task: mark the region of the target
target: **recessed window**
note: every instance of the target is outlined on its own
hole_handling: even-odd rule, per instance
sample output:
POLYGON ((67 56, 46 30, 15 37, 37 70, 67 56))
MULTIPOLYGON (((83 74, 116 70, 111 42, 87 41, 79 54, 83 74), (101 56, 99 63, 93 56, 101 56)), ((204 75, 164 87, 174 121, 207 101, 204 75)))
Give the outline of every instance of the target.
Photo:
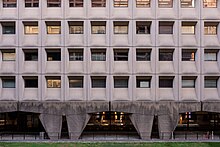
POLYGON ((48 88, 61 88, 61 77, 46 77, 47 87, 48 88))
POLYGON ((83 49, 69 49, 69 61, 83 61, 83 49))
POLYGON ((219 77, 209 76, 205 76, 204 87, 207 88, 217 88, 218 87, 217 84, 218 86, 218 81, 219 77))
POLYGON ((51 21, 49 22, 50 21, 46 22, 47 30, 47 34, 61 34, 61 22, 57 21, 51 21))
POLYGON ((119 76, 118 77, 114 77, 114 88, 128 88, 128 83, 129 77, 119 76))
POLYGON ((83 23, 84 25, 83 21, 71 21, 67 22, 69 23, 69 33, 72 34, 83 34, 84 30, 83 32, 84 28, 83 30, 83 23))
POLYGON ((139 8, 149 8, 150 6, 150 1, 152 0, 136 0, 136 7, 139 8))
POLYGON ((29 35, 34 34, 38 34, 38 22, 23 22, 24 28, 24 34, 28 34, 29 35))
POLYGON ((104 77, 92 76, 91 78, 92 88, 106 88, 106 77, 104 77))
POLYGON ((15 77, 2 77, 2 88, 15 88, 15 83, 16 85, 15 81, 15 77))
POLYGON ((6 8, 13 8, 17 7, 17 0, 3 0, 3 7, 6 8))
POLYGON ((159 34, 173 34, 173 28, 174 22, 168 22, 162 21, 164 22, 159 22, 159 34))
POLYGON ((216 22, 205 22, 204 25, 204 34, 207 35, 217 35, 217 33, 218 23, 216 22))
POLYGON ((204 61, 217 61, 217 58, 219 50, 211 49, 205 49, 204 52, 204 61))
POLYGON ((143 21, 137 21, 136 24, 136 34, 150 34, 150 32, 151 22, 143 21))
POLYGON ((47 0, 47 7, 61 7, 61 0, 47 0))
POLYGON ((92 21, 91 24, 91 33, 94 34, 106 34, 106 22, 104 21, 92 21))
POLYGON ((8 50, 4 49, 6 50, 1 50, 2 54, 2 61, 15 61, 16 58, 15 49, 6 49, 8 50))
POLYGON ((151 86, 151 77, 147 77, 137 76, 136 79, 136 88, 150 88, 151 86))
POLYGON ((25 49, 23 50, 24 54, 24 60, 27 61, 38 61, 38 50, 36 49, 25 49))
POLYGON ((194 8, 195 6, 195 0, 181 0, 181 7, 184 8, 194 8))
POLYGON ((151 49, 136 49, 136 61, 150 61, 151 57, 151 49))
POLYGON ((106 7, 106 0, 91 0, 92 4, 92 7, 106 7))
POLYGON ((161 76, 160 78, 159 76, 159 88, 173 88, 173 81, 174 77, 165 76, 161 76))
POLYGON ((69 0, 69 7, 83 7, 83 0, 69 0))
POLYGON ((32 77, 23 77, 24 81, 24 87, 27 88, 38 88, 38 77, 36 77, 30 76, 32 77))
POLYGON ((128 0, 114 0, 114 7, 128 7, 128 0))
POLYGON ((2 27, 2 34, 15 34, 15 22, 3 22, 1 23, 2 27))
POLYGON ((195 88, 195 85, 196 77, 183 76, 182 79, 182 88, 195 88))
POLYGON ((114 34, 128 34, 128 26, 129 22, 127 21, 116 21, 118 22, 114 22, 114 34))
POLYGON ((91 49, 91 60, 94 61, 106 61, 106 49, 91 49))
POLYGON ((159 61, 173 61, 173 55, 174 49, 159 49, 159 61))
POLYGON ((206 8, 216 8, 217 6, 217 0, 203 0, 203 7, 206 8))
POLYGON ((182 22, 182 28, 181 26, 182 35, 194 35, 195 34, 195 30, 196 22, 182 22))
POLYGON ((158 7, 161 8, 172 8, 173 6, 173 0, 158 0, 158 7))
POLYGON ((25 7, 39 7, 39 0, 25 0, 25 7))
POLYGON ((59 49, 46 49, 47 57, 47 61, 61 61, 61 50, 59 49))
POLYGON ((69 79, 69 88, 83 88, 83 76, 70 76, 69 79))
POLYGON ((182 61, 195 61, 196 50, 194 49, 182 49, 182 61))
POLYGON ((128 54, 129 50, 127 49, 114 49, 114 61, 128 61, 128 54))

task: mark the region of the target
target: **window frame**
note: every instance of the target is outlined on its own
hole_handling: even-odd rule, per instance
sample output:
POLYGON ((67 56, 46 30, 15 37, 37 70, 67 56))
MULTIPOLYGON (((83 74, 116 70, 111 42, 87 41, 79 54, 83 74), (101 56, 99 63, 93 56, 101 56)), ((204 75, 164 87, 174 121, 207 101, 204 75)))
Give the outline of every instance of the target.
MULTIPOLYGON (((214 62, 218 61, 218 56, 219 50, 217 49, 204 49, 204 61, 210 61, 214 62), (209 54, 216 54, 214 56, 216 57, 214 59, 210 59, 210 56, 208 60, 206 57, 208 57, 206 55, 209 54)), ((213 57, 213 56, 212 55, 212 57, 213 57)))
POLYGON ((83 7, 84 5, 84 0, 69 0, 69 7, 83 7))
POLYGON ((17 6, 17 0, 12 0, 14 1, 10 0, 4 0, 2 1, 3 7, 4 8, 16 8, 17 6))
POLYGON ((159 51, 159 61, 163 61, 161 62, 166 61, 173 61, 174 55, 174 49, 164 49, 160 48, 159 51), (172 58, 169 57, 170 55, 169 56, 164 54, 172 54, 172 58))
POLYGON ((16 53, 15 49, 4 49, 6 50, 1 50, 2 57, 2 61, 4 61, 8 62, 9 60, 9 62, 14 61, 16 61, 16 53), (8 57, 10 54, 10 58, 8 59, 7 60, 5 56, 7 56, 4 54, 9 54, 8 57))
POLYGON ((115 8, 127 8, 128 6, 128 0, 114 0, 114 4, 113 4, 115 8))
MULTIPOLYGON (((218 83, 219 77, 205 76, 204 79, 204 88, 218 88, 218 83), (207 81, 210 81, 208 82, 212 81, 213 83, 211 84, 215 83, 213 84, 215 85, 207 85, 207 81), (215 82, 213 82, 213 81, 214 81, 215 82)), ((209 84, 210 84, 210 83, 209 82, 209 84)))
POLYGON ((61 88, 61 77, 44 77, 46 78, 46 82, 47 88, 61 88), (52 83, 49 83, 50 82, 52 83))
POLYGON ((173 8, 173 0, 158 0, 158 8, 173 8), (167 3, 167 4, 166 5, 166 3, 167 3))
POLYGON ((70 76, 68 77, 69 83, 69 88, 83 88, 84 86, 84 77, 82 76, 70 76))
POLYGON ((39 0, 25 0, 25 8, 35 8, 39 7, 39 0))
POLYGON ((127 62, 129 59, 129 49, 113 49, 114 53, 114 61, 123 61, 127 62))
POLYGON ((69 57, 69 61, 76 61, 80 62, 84 61, 84 49, 82 48, 75 48, 73 49, 68 49, 69 57))
POLYGON ((217 8, 217 2, 219 1, 216 0, 212 0, 216 2, 207 2, 210 0, 203 0, 203 8, 217 8), (213 5, 213 3, 214 3, 214 4, 213 5), (209 5, 210 4, 212 5, 209 5))
POLYGON ((129 86, 129 77, 124 76, 120 76, 118 77, 114 77, 114 88, 128 88, 129 86))
POLYGON ((141 76, 136 76, 136 88, 151 88, 151 78, 153 77, 141 76), (141 82, 144 82, 142 85, 141 82))
POLYGON ((91 49, 91 61, 106 61, 106 49, 91 49))
POLYGON ((47 0, 47 6, 48 8, 61 7, 61 5, 62 1, 60 0, 47 0))
POLYGON ((70 21, 68 22, 69 26, 69 34, 84 34, 84 22, 82 21, 70 21))
POLYGON ((16 88, 16 82, 15 77, 3 77, 1 78, 2 82, 2 88, 16 88), (8 82, 6 83, 10 82, 9 86, 7 85, 8 86, 4 85, 7 84, 4 82, 8 82), (10 86, 10 84, 11 84, 11 85, 10 86))
POLYGON ((151 0, 136 0, 136 8, 150 8, 151 6, 151 0))
POLYGON ((165 77, 161 76, 159 78, 159 88, 173 88, 174 84, 173 85, 174 79, 174 77, 170 77, 166 76, 165 77))
POLYGON ((92 76, 91 79, 91 88, 106 88, 106 77, 104 76, 92 76))
POLYGON ((146 49, 142 48, 144 49, 140 48, 136 48, 136 61, 151 61, 151 55, 152 49, 146 49), (142 55, 140 54, 138 56, 138 52, 139 53, 145 53, 144 57, 143 54, 142 55))
POLYGON ((195 8, 195 0, 181 0, 181 5, 180 3, 181 7, 182 8, 195 8), (187 5, 187 3, 190 4, 191 2, 191 5, 187 5))
POLYGON ((95 8, 100 7, 106 7, 106 0, 91 0, 91 7, 95 8))
POLYGON ((196 55, 197 49, 182 49, 182 54, 181 61, 196 61, 196 55), (188 53, 189 55, 190 53, 190 59, 189 56, 188 56, 184 56, 183 56, 185 52, 185 55, 188 53))

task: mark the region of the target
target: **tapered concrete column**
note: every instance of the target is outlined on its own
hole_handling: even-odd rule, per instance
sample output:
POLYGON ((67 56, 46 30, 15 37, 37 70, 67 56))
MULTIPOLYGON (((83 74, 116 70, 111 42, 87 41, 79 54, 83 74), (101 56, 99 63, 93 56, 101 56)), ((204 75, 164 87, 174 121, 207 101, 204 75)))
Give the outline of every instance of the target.
POLYGON ((152 128, 154 116, 150 115, 142 114, 133 114, 129 116, 131 117, 130 118, 132 122, 139 134, 142 140, 143 139, 150 139, 151 135, 152 128))
POLYGON ((84 114, 70 114, 72 115, 68 115, 66 116, 67 120, 68 127, 70 139, 76 140, 79 139, 79 138, 81 135, 83 131, 91 116, 92 115, 84 114))
POLYGON ((51 140, 56 140, 60 138, 61 134, 62 121, 62 117, 61 115, 47 114, 40 114, 39 118, 42 124, 48 135, 51 140))

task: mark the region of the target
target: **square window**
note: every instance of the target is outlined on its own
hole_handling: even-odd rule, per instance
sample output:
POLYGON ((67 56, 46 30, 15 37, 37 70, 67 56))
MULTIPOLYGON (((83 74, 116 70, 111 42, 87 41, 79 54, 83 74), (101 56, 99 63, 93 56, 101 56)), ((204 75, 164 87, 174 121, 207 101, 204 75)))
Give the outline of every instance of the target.
POLYGON ((23 50, 24 54, 24 60, 27 61, 38 61, 38 50, 36 49, 31 50, 33 49, 25 49, 23 50))
POLYGON ((69 61, 83 61, 83 49, 69 49, 69 61))
POLYGON ((195 88, 196 77, 190 77, 184 76, 186 77, 182 77, 182 88, 195 88))
POLYGON ((61 34, 61 22, 54 22, 50 21, 52 22, 46 22, 47 30, 47 34, 61 34))
POLYGON ((216 8, 217 6, 217 0, 203 0, 203 7, 206 8, 216 8))
POLYGON ((194 35, 195 33, 196 22, 182 22, 182 28, 181 26, 182 35, 194 35))
POLYGON ((69 0, 69 7, 83 7, 83 0, 69 0))
POLYGON ((38 22, 23 22, 24 26, 24 34, 32 35, 33 34, 38 34, 38 22))
POLYGON ((173 61, 173 55, 174 49, 159 49, 159 61, 173 61))
POLYGON ((129 50, 127 49, 114 49, 114 61, 128 61, 128 54, 129 50))
POLYGON ((128 0, 114 0, 114 7, 128 7, 128 0))
POLYGON ((159 77, 159 88, 173 88, 173 81, 174 77, 170 77, 166 76, 167 77, 159 77))
POLYGON ((2 88, 15 88, 15 77, 2 77, 2 88))
POLYGON ((212 76, 214 77, 210 76, 206 76, 205 79, 204 84, 205 88, 217 88, 218 87, 217 84, 218 86, 218 81, 219 77, 216 77, 212 76))
POLYGON ((72 21, 67 23, 69 23, 69 33, 72 34, 83 34, 84 32, 83 26, 84 22, 82 21, 72 21))
POLYGON ((136 34, 150 34, 150 32, 151 22, 143 21, 137 21, 136 24, 136 34))
POLYGON ((61 0, 47 0, 47 7, 61 7, 61 0))
POLYGON ((3 8, 13 8, 17 7, 17 0, 3 0, 3 8))
POLYGON ((15 22, 3 22, 1 23, 2 27, 2 34, 15 34, 15 22))
POLYGON ((129 77, 124 77, 120 76, 122 77, 114 77, 114 88, 128 88, 128 83, 129 77))
POLYGON ((136 0, 136 7, 139 8, 149 8, 150 6, 150 0, 136 0))
POLYGON ((217 61, 218 51, 219 50, 205 49, 204 52, 204 61, 217 61))
POLYGON ((161 8, 172 8, 173 6, 173 0, 158 0, 158 7, 161 8))
POLYGON ((16 57, 15 50, 13 49, 9 49, 5 50, 1 50, 2 54, 2 61, 15 61, 16 57))
POLYGON ((94 77, 91 77, 92 88, 106 88, 106 77, 100 77, 96 76, 98 77, 92 76, 94 77))
POLYGON ((173 28, 174 22, 159 22, 159 34, 173 34, 173 28))
POLYGON ((83 88, 83 76, 72 76, 70 77, 69 78, 69 88, 83 88))
POLYGON ((46 49, 47 59, 47 61, 61 61, 61 50, 59 49, 46 49))
POLYGON ((195 6, 195 1, 193 0, 181 0, 181 8, 194 8, 195 6))
POLYGON ((46 77, 47 87, 48 88, 61 88, 61 77, 46 77))
POLYGON ((104 49, 91 49, 91 60, 94 61, 106 61, 106 50, 104 49))
POLYGON ((182 61, 195 61, 196 50, 192 49, 194 50, 190 49, 182 49, 182 61))
POLYGON ((106 0, 91 0, 92 4, 92 7, 106 7, 106 0))
POLYGON ((129 22, 127 21, 120 22, 118 21, 119 22, 114 22, 114 34, 128 34, 128 26, 129 22))
POLYGON ((106 22, 104 21, 92 21, 91 24, 91 33, 94 34, 106 34, 106 22))
POLYGON ((151 86, 151 77, 143 77, 137 76, 136 79, 136 88, 150 88, 151 86))
POLYGON ((204 25, 204 34, 207 35, 217 35, 217 33, 218 23, 216 22, 205 22, 204 25))
POLYGON ((38 88, 38 77, 23 77, 24 81, 24 84, 25 88, 38 88))
POLYGON ((150 61, 151 57, 151 49, 136 49, 136 61, 150 61))
POLYGON ((25 7, 39 7, 39 0, 25 0, 25 7))

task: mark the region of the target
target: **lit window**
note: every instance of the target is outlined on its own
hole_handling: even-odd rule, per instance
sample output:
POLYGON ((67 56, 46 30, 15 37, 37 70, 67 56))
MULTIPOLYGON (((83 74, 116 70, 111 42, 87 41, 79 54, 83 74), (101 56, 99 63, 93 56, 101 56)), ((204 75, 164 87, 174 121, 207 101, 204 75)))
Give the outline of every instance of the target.
POLYGON ((61 88, 61 78, 59 77, 46 77, 47 83, 47 88, 61 88))
POLYGON ((158 0, 158 7, 161 8, 172 8, 173 6, 173 0, 158 0))
POLYGON ((136 0, 136 7, 141 8, 143 8, 150 7, 150 0, 136 0))
POLYGON ((136 61, 150 61, 151 57, 151 50, 149 49, 136 49, 136 61))
POLYGON ((173 28, 174 22, 168 22, 162 21, 164 22, 159 22, 159 34, 173 34, 173 28))
POLYGON ((3 7, 7 8, 5 7, 9 8, 12 8, 17 7, 17 0, 3 0, 3 7))
POLYGON ((166 76, 163 77, 162 75, 160 78, 159 76, 159 88, 173 88, 173 81, 174 77, 170 77, 166 76))
POLYGON ((69 49, 69 61, 83 61, 83 49, 69 49))
POLYGON ((54 22, 50 21, 52 22, 46 22, 47 28, 47 34, 61 34, 61 22, 54 22))
POLYGON ((217 6, 217 0, 203 0, 203 7, 206 8, 216 8, 217 6))
POLYGON ((127 49, 114 49, 114 61, 128 61, 128 54, 129 50, 127 49))
POLYGON ((24 60, 27 61, 38 61, 38 50, 36 49, 25 49, 23 50, 24 54, 24 60))
POLYGON ((219 77, 216 77, 212 76, 214 77, 210 76, 205 76, 204 87, 207 88, 217 88, 218 87, 217 84, 218 86, 218 81, 219 77))
POLYGON ((69 78, 69 88, 83 88, 83 76, 72 76, 70 77, 69 78))
POLYGON ((61 61, 61 53, 60 49, 46 49, 47 57, 47 61, 61 61))
POLYGON ((23 22, 24 26, 24 34, 29 34, 27 35, 34 34, 38 34, 38 22, 23 22))
POLYGON ((143 21, 137 21, 136 24, 136 34, 150 34, 150 30, 151 22, 143 21))
POLYGON ((32 77, 23 77, 24 81, 24 87, 27 88, 38 88, 38 77, 36 77, 30 76, 32 77))
POLYGON ((69 7, 83 7, 83 0, 69 0, 69 7))
POLYGON ((106 77, 102 77, 95 76, 91 77, 92 88, 106 88, 106 77))
POLYGON ((95 21, 91 22, 91 33, 94 34, 105 34, 106 32, 106 22, 104 21, 95 21))
POLYGON ((217 61, 217 57, 218 53, 219 50, 207 49, 205 49, 204 52, 204 61, 217 61))
POLYGON ((13 48, 12 50, 10 49, 8 50, 1 50, 2 54, 2 61, 15 61, 16 57, 15 51, 13 48))
POLYGON ((94 61, 106 61, 106 50, 104 49, 91 49, 91 60, 94 61))
POLYGON ((47 7, 61 7, 61 0, 47 0, 47 7))
POLYGON ((114 88, 128 88, 128 83, 129 77, 125 77, 121 76, 122 77, 118 76, 120 77, 114 77, 114 88))
POLYGON ((15 34, 15 22, 3 22, 1 23, 2 27, 2 34, 15 34))
POLYGON ((83 30, 83 21, 72 21, 67 23, 69 23, 69 33, 72 34, 83 34, 84 30, 83 32, 84 28, 83 30))
POLYGON ((195 1, 193 0, 181 0, 181 7, 184 8, 194 8, 195 6, 195 1))
POLYGON ((15 77, 2 77, 2 88, 15 88, 15 77))
POLYGON ((160 49, 159 52, 159 61, 173 61, 173 55, 174 49, 160 49))
POLYGON ((25 0, 25 7, 39 7, 39 0, 25 0))
POLYGON ((118 22, 120 21, 116 22, 114 22, 114 34, 128 34, 128 22, 126 21, 120 22, 122 21, 118 22))
POLYGON ((114 0, 114 7, 128 7, 128 0, 114 0))
POLYGON ((92 4, 92 7, 106 7, 106 0, 91 0, 92 4))
POLYGON ((182 88, 195 88, 195 85, 196 77, 192 77, 186 76, 184 77, 182 77, 182 88))
POLYGON ((136 88, 150 88, 151 84, 151 77, 143 77, 137 76, 136 79, 136 88))
POLYGON ((195 30, 196 22, 182 22, 182 28, 181 26, 182 35, 194 35, 195 34, 195 30))
POLYGON ((204 25, 204 34, 207 35, 217 35, 217 31, 218 23, 214 22, 205 22, 204 25))
POLYGON ((196 50, 195 49, 191 50, 193 49, 182 49, 182 61, 195 61, 196 50))

